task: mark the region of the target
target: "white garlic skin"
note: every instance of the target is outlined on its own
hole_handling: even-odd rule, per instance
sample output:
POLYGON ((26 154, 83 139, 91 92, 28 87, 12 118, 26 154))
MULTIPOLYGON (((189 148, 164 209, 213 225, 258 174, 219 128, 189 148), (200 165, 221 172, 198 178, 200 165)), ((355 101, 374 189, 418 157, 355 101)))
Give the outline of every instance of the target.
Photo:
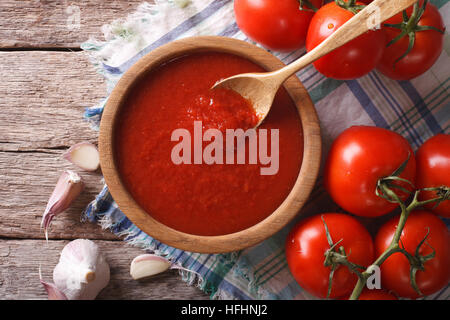
POLYGON ((59 262, 53 272, 53 280, 57 288, 66 296, 68 300, 94 300, 100 291, 109 284, 110 276, 110 268, 96 244, 90 240, 84 239, 77 239, 67 244, 62 250, 59 262))

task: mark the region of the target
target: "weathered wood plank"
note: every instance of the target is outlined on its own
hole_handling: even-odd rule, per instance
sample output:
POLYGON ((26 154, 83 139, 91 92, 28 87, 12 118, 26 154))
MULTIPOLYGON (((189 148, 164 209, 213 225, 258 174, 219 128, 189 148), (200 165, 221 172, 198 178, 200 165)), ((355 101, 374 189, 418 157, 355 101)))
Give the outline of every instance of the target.
POLYGON ((63 150, 55 150, 51 152, 0 152, 0 238, 28 238, 43 239, 44 235, 40 227, 41 219, 47 202, 60 175, 64 169, 76 170, 82 177, 85 184, 85 189, 81 195, 68 210, 55 218, 52 223, 49 234, 49 238, 58 239, 90 238, 97 239, 119 239, 109 232, 102 231, 100 227, 91 223, 80 223, 80 217, 81 213, 88 203, 93 200, 102 187, 101 173, 86 173, 76 168, 61 157, 63 150))
MULTIPOLYGON (((0 52, 0 164, 0 299, 46 299, 46 294, 39 282, 38 268, 41 264, 44 278, 50 281, 52 271, 58 260, 60 250, 68 241, 50 240, 48 245, 43 241, 32 238, 43 238, 43 234, 39 227, 43 210, 59 175, 66 168, 75 169, 59 157, 65 149, 77 142, 85 140, 96 142, 97 135, 81 118, 84 108, 98 102, 105 94, 104 80, 94 70, 83 53, 63 52, 17 52, 0 52), (30 238, 34 240, 20 240, 12 238, 30 238)), ((63 1, 33 0, 2 0, 0 4, 0 48, 78 48, 80 43, 92 36, 101 38, 101 26, 134 10, 142 0, 120 1, 85 0, 63 1), (80 8, 80 28, 72 30, 66 25, 71 12, 66 11, 71 4, 80 8)), ((129 265, 132 259, 143 251, 128 246, 120 241, 95 241, 103 248, 112 272, 110 285, 100 294, 99 299, 207 299, 208 297, 194 287, 190 287, 181 281, 176 271, 171 271, 144 282, 135 282, 129 275, 129 265)), ((118 240, 115 236, 90 223, 81 224, 79 220, 81 211, 101 188, 101 173, 81 173, 86 184, 85 191, 69 210, 55 219, 50 232, 50 239, 66 239, 85 238, 118 240)))
MULTIPOLYGON (((2 82, 0 84, 0 237, 19 238, 42 238, 43 234, 39 227, 41 217, 47 201, 61 172, 66 168, 76 169, 61 158, 61 154, 72 144, 85 140, 95 142, 98 136, 82 118, 84 107, 95 104, 105 93, 104 80, 95 72, 83 53, 57 52, 0 52, 2 82)), ((97 226, 79 223, 80 214, 86 204, 92 200, 101 187, 101 173, 91 174, 81 173, 86 183, 86 190, 68 211, 55 219, 50 237, 66 239, 84 237, 116 239, 110 232, 101 232, 97 226)))
POLYGON ((98 38, 102 37, 101 26, 116 19, 125 17, 128 13, 133 12, 143 0, 112 0, 108 1, 100 0, 80 0, 62 1, 40 0, 1 0, 0 5, 0 48, 26 47, 31 48, 77 48, 91 36, 98 38), (79 28, 77 24, 77 16, 79 12, 79 28))
POLYGON ((88 123, 82 120, 82 115, 85 107, 94 105, 106 94, 106 88, 103 77, 97 74, 84 53, 26 51, 28 52, 0 52, 0 75, 3 79, 0 83, 0 150, 7 151, 29 151, 50 148, 57 148, 64 147, 83 140, 96 141, 97 133, 91 129, 88 123))
MULTIPOLYGON (((60 252, 68 241, 50 241, 47 245, 45 241, 36 240, 0 240, 0 299, 46 299, 46 293, 39 281, 38 269, 40 265, 44 280, 52 283, 52 272, 59 259, 60 252)), ((111 268, 111 280, 109 284, 99 295, 97 299, 209 299, 206 295, 194 286, 189 286, 181 280, 176 271, 169 271, 150 279, 142 281, 134 281, 129 274, 129 266, 134 257, 144 252, 139 249, 127 246, 123 242, 95 241, 100 247, 111 268)))

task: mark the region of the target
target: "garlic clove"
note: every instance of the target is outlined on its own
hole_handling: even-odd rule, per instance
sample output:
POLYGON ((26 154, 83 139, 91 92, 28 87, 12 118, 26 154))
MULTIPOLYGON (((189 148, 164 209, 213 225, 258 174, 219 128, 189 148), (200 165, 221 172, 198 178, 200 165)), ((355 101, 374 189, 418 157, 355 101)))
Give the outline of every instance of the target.
POLYGON ((46 291, 48 296, 48 300, 67 300, 67 297, 57 288, 55 284, 51 283, 48 283, 43 280, 41 272, 41 270, 39 267, 39 275, 40 281, 46 291))
POLYGON ((95 299, 99 292, 106 287, 110 279, 110 268, 96 244, 90 240, 84 239, 77 239, 67 244, 62 250, 59 262, 53 272, 53 279, 57 288, 66 295, 67 299, 72 300, 91 300, 95 299))
POLYGON ((171 267, 171 263, 168 260, 156 255, 150 254, 145 254, 135 257, 131 263, 130 269, 130 273, 133 279, 137 280, 152 276, 163 272, 167 270, 171 267))
POLYGON ((76 144, 67 150, 67 152, 63 154, 63 158, 71 162, 80 168, 87 171, 96 171, 100 164, 100 158, 99 153, 95 145, 88 142, 83 142, 76 144))
POLYGON ((80 176, 76 173, 72 171, 68 170, 62 173, 51 195, 42 218, 41 225, 44 229, 45 235, 48 241, 48 229, 50 225, 53 218, 67 209, 71 204, 79 195, 83 188, 83 183, 80 176))

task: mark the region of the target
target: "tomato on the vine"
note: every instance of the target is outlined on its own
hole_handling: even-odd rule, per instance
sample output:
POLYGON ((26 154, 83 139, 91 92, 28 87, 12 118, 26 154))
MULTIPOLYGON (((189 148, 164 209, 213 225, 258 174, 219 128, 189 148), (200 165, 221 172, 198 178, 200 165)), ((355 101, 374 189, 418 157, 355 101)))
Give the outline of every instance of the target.
MULTIPOLYGON (((361 77, 368 73, 375 68, 383 55, 385 39, 384 31, 381 29, 366 32, 358 37, 314 62, 315 68, 321 73, 327 77, 342 80, 347 80, 361 77)), ((340 27, 354 16, 354 13, 346 9, 342 8, 333 1, 325 5, 318 10, 311 21, 306 40, 306 45, 307 51, 310 51, 320 44, 340 27)), ((356 5, 363 5, 363 3, 357 2, 356 5)))
MULTIPOLYGON (((421 15, 417 17, 418 22, 411 22, 409 34, 391 44, 394 39, 400 35, 402 29, 398 27, 392 27, 392 25, 402 25, 407 28, 403 13, 398 14, 384 22, 383 27, 386 34, 386 41, 384 53, 377 67, 378 70, 391 79, 400 80, 408 80, 417 77, 425 72, 432 67, 439 57, 443 49, 445 26, 441 15, 438 10, 434 5, 427 3, 424 11, 421 15), (412 50, 408 53, 408 46, 413 45, 412 50)), ((413 13, 413 7, 409 7, 406 11, 409 20, 413 13)))
MULTIPOLYGON (((450 187, 450 134, 438 134, 428 140, 420 147, 416 153, 417 172, 416 187, 419 189, 445 186, 450 187)), ((426 206, 427 209, 443 217, 450 218, 450 200, 446 200, 435 206, 435 202, 427 205, 426 206)), ((436 198, 437 196, 436 192, 430 191, 421 191, 418 198, 423 201, 426 200, 436 198)))
MULTIPOLYGON (((398 204, 390 202, 376 194, 377 182, 381 179, 391 175, 409 158, 405 168, 399 177, 407 180, 414 184, 416 172, 416 164, 413 151, 407 140, 397 133, 383 128, 367 126, 353 126, 341 133, 333 143, 329 152, 325 166, 324 177, 325 188, 337 204, 345 210, 356 215, 368 217, 377 217, 388 213, 396 208, 398 204)), ((407 183, 394 181, 392 184, 411 190, 411 186, 407 183)), ((395 189, 396 194, 403 200, 408 197, 408 193, 395 189)))
MULTIPOLYGON (((250 38, 267 48, 278 51, 290 51, 298 49, 304 45, 309 24, 314 14, 313 9, 309 8, 305 1, 300 9, 300 0, 260 0, 256 1, 252 0, 234 0, 234 10, 237 24, 242 31, 250 38)), ((322 6, 323 0, 309 0, 313 7, 318 8, 322 6)))
MULTIPOLYGON (((416 282, 419 289, 423 295, 430 295, 442 289, 450 280, 450 233, 445 224, 438 216, 426 211, 413 211, 407 220, 400 238, 400 247, 403 248, 414 257, 419 244, 426 238, 418 250, 419 255, 423 257, 435 253, 434 257, 423 262, 423 270, 418 270, 416 274, 416 282)), ((408 260, 401 252, 397 252, 387 258, 380 268, 381 278, 383 287, 394 292, 402 297, 413 298, 418 298, 419 294, 414 289, 411 283, 410 270, 410 264, 408 260)), ((395 217, 382 226, 378 232, 375 241, 375 250, 377 256, 386 250, 392 241, 399 219, 395 217)))
MULTIPOLYGON (((340 241, 338 247, 343 246, 350 262, 366 267, 373 262, 373 241, 367 230, 354 218, 348 215, 336 213, 327 213, 307 218, 296 225, 290 232, 285 242, 286 256, 291 273, 302 288, 315 296, 323 298, 327 296, 331 267, 324 267, 325 253, 330 247, 327 239, 325 226, 323 221, 325 221, 334 244, 340 241)), ((335 270, 332 283, 330 298, 340 297, 351 293, 358 279, 357 275, 353 273, 345 266, 340 265, 335 270)))

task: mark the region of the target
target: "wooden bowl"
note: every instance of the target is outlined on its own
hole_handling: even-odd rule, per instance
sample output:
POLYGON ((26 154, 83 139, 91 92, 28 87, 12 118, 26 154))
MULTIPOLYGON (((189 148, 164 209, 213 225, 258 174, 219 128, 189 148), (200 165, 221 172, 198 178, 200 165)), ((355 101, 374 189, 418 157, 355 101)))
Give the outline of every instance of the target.
POLYGON ((278 59, 265 50, 243 41, 230 38, 209 36, 211 37, 193 37, 172 42, 156 49, 143 57, 124 74, 112 92, 103 113, 100 127, 99 144, 101 167, 107 185, 112 196, 126 216, 141 230, 156 239, 168 245, 191 252, 210 253, 221 253, 239 250, 256 244, 266 239, 277 232, 296 216, 309 196, 315 183, 318 174, 321 156, 321 142, 319 122, 312 102, 306 90, 297 77, 293 76, 286 81, 284 86, 297 107, 300 117, 303 130, 304 142, 303 162, 297 180, 288 196, 280 206, 270 215, 262 221, 251 227, 235 233, 217 236, 202 236, 183 233, 158 222, 139 206, 127 190, 121 180, 115 161, 114 153, 113 134, 117 117, 120 109, 126 102, 126 98, 130 90, 143 76, 162 63, 182 55, 203 51, 225 52, 244 57, 269 71, 281 68, 285 65, 278 59))

